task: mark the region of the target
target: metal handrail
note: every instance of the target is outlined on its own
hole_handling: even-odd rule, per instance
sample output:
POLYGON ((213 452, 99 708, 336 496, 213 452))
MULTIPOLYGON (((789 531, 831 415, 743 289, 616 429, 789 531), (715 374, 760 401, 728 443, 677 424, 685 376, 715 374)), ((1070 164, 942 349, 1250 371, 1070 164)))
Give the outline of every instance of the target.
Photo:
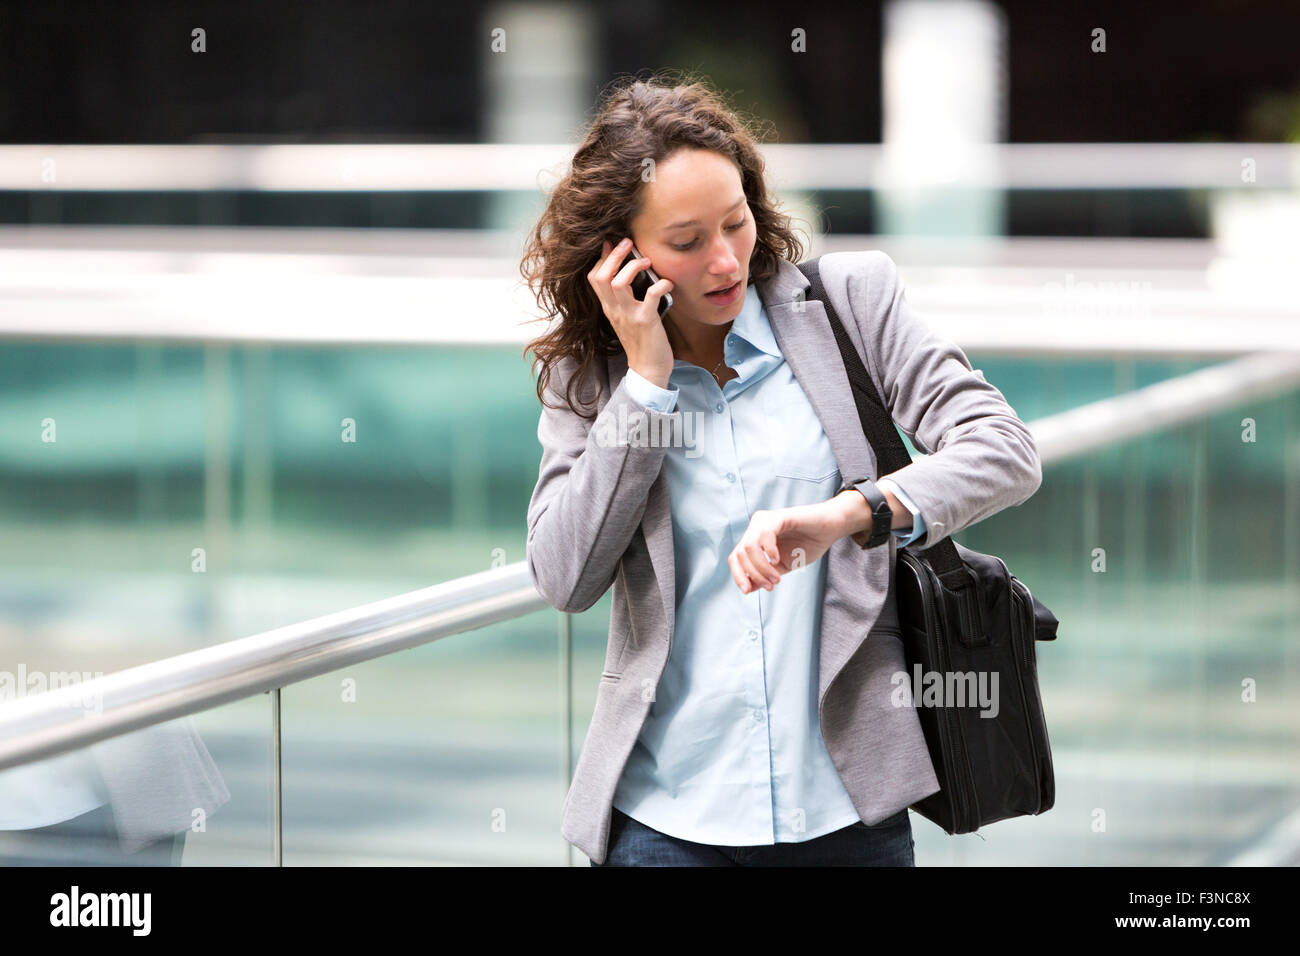
POLYGON ((1043 466, 1114 446, 1123 441, 1184 424, 1224 407, 1269 398, 1300 386, 1300 352, 1280 352, 1251 355, 1162 381, 1121 395, 1091 403, 1058 414, 1038 419, 1030 425, 1043 466))
POLYGON ((0 708, 0 769, 63 753, 132 731, 279 688, 367 660, 548 608, 533 584, 523 561, 372 603, 116 672, 105 676, 18 699, 0 708), (85 714, 84 702, 90 697, 99 705, 95 714, 85 714))
MULTIPOLYGON (((535 589, 524 561, 369 604, 180 655, 28 697, 0 707, 0 769, 62 753, 141 728, 276 689, 357 663, 551 607, 535 589), (88 695, 102 704, 98 713, 89 717, 82 713, 88 695)), ((1156 384, 1028 424, 1045 467, 1125 440, 1187 422, 1212 410, 1274 395, 1300 386, 1300 353, 1252 356, 1156 384)))
MULTIPOLYGON (((517 190, 534 191, 556 180, 572 157, 574 143, 358 144, 162 144, 80 145, 30 144, 0 146, 0 189, 46 191, 105 190, 109 191, 228 190, 269 191, 517 190)), ((878 189, 895 185, 1006 189, 1241 189, 1243 161, 1250 161, 1254 173, 1248 189, 1287 189, 1300 185, 1300 145, 1283 143, 1230 142, 1226 143, 997 143, 956 145, 936 162, 933 148, 870 143, 836 144, 760 144, 770 177, 777 189, 878 189)))

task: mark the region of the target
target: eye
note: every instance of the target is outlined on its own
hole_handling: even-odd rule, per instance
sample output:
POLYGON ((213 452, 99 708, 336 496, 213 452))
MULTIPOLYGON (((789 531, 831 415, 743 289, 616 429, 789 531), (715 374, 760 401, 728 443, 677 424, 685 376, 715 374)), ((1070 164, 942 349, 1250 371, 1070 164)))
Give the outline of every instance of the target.
MULTIPOLYGON (((696 245, 696 239, 691 242, 683 246, 673 245, 672 248, 682 252, 688 251, 696 245)), ((741 221, 733 225, 726 227, 729 231, 736 231, 747 224, 748 219, 742 219, 741 221)))

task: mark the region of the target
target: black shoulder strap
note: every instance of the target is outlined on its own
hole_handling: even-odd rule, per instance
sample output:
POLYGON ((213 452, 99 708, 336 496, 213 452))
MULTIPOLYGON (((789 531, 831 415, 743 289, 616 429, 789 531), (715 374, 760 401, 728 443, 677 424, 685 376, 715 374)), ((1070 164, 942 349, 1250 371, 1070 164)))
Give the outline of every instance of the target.
POLYGON ((869 375, 863 361, 826 294, 820 278, 818 257, 797 265, 809 280, 811 286, 809 298, 821 302, 837 342, 858 409, 864 431, 876 455, 881 476, 897 471, 911 463, 911 459, 876 388, 869 375))
MULTIPOLYGON (((880 478, 911 464, 911 459, 886 408, 867 371, 862 358, 844 328, 821 282, 818 257, 798 264, 799 268, 808 279, 811 285, 809 298, 821 302, 838 345, 851 387, 863 430, 876 456, 880 478)), ((950 537, 924 552, 933 568, 942 575, 962 568, 963 564, 950 537)))

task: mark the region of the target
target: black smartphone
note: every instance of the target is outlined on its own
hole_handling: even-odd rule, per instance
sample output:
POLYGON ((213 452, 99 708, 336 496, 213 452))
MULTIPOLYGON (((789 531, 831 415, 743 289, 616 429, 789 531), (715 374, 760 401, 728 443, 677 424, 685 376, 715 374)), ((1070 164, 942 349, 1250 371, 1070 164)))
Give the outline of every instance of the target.
MULTIPOLYGON (((636 299, 644 301, 650 286, 662 279, 650 266, 638 272, 632 281, 631 288, 636 299)), ((673 305, 672 293, 665 293, 661 298, 658 305, 658 313, 661 318, 673 305)), ((643 257, 633 244, 630 253, 623 263, 620 269, 633 259, 641 258, 643 257)))

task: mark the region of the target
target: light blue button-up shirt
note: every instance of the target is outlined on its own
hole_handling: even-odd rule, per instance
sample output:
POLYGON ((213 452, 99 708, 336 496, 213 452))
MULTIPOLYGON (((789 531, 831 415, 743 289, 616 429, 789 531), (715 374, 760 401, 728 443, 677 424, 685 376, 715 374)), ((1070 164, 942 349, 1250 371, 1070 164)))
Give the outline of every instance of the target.
MULTIPOLYGON (((740 846, 805 841, 848 826, 860 819, 822 740, 818 714, 818 650, 826 565, 824 558, 782 575, 771 593, 761 588, 744 595, 734 583, 727 558, 745 532, 753 512, 823 502, 835 496, 843 479, 819 419, 779 349, 757 292, 752 285, 724 343, 725 363, 739 374, 721 388, 706 369, 676 360, 665 389, 628 370, 628 394, 646 407, 693 417, 694 440, 668 447, 665 458, 674 540, 676 611, 672 649, 647 717, 614 793, 613 806, 648 826, 680 839, 715 845, 740 846)), ((913 513, 913 528, 894 530, 902 546, 925 534, 925 521, 914 504, 890 478, 876 483, 889 489, 913 513)), ((896 607, 886 606, 879 627, 896 620, 896 607)))

